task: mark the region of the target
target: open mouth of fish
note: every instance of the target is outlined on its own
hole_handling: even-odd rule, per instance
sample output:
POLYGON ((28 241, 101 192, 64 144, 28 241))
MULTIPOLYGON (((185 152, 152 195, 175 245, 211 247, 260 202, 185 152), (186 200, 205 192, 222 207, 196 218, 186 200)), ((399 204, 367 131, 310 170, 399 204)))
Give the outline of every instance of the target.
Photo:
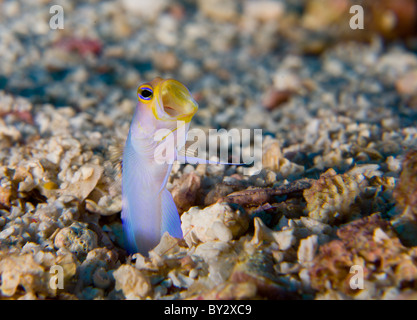
POLYGON ((163 110, 164 116, 168 120, 184 120, 193 116, 199 107, 192 97, 187 88, 177 81, 173 80, 167 80, 161 83, 161 87, 159 99, 161 108, 163 110))

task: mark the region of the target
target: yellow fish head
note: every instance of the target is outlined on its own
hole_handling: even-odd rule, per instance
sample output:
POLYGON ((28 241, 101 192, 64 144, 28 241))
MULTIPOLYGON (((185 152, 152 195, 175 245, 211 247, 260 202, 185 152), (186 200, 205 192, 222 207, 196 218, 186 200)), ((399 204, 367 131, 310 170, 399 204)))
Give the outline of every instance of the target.
POLYGON ((166 121, 182 121, 189 123, 198 109, 198 104, 193 98, 189 91, 183 84, 176 80, 172 79, 163 79, 158 77, 151 81, 140 86, 137 91, 139 101, 151 109, 153 114, 157 120, 166 121))

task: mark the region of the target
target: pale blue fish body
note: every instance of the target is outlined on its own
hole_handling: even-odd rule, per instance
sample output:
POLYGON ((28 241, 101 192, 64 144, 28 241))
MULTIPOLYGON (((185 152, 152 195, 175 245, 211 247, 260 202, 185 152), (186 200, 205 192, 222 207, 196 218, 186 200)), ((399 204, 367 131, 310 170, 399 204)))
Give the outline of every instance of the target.
MULTIPOLYGON (((169 232, 172 237, 183 238, 179 215, 171 194, 166 188, 166 184, 171 171, 173 159, 164 162, 156 161, 159 156, 157 149, 164 139, 155 141, 155 134, 161 129, 167 130, 175 141, 181 141, 185 142, 185 137, 177 140, 177 132, 187 133, 191 119, 198 107, 186 88, 176 80, 165 80, 158 78, 138 88, 139 102, 135 111, 124 149, 122 167, 122 219, 125 237, 126 247, 129 253, 139 252, 145 255, 158 244, 163 233, 169 232), (177 130, 178 121, 185 123, 184 130, 177 130)), ((176 148, 183 147, 182 143, 177 143, 176 148)))

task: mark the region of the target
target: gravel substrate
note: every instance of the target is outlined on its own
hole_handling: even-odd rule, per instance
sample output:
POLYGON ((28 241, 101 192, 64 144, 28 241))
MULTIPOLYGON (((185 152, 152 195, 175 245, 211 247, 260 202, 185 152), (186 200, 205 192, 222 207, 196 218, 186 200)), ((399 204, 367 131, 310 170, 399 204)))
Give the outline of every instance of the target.
POLYGON ((417 6, 414 1, 400 0, 397 8, 388 0, 376 5, 361 1, 373 21, 364 31, 347 30, 351 1, 345 0, 332 8, 331 1, 175 0, 56 1, 64 10, 64 29, 50 30, 48 1, 0 1, 0 299, 415 299, 417 295, 417 155, 417 39, 407 24, 417 23, 417 6), (127 254, 123 247, 120 176, 114 150, 124 142, 137 101, 136 88, 157 76, 177 79, 189 88, 200 107, 191 124, 192 129, 263 129, 262 173, 244 176, 242 166, 175 164, 167 185, 181 214, 184 239, 179 240, 164 234, 159 245, 146 256, 127 254), (387 7, 403 21, 394 29, 378 24, 387 7), (363 287, 352 287, 353 270, 362 270, 363 287), (62 286, 54 286, 56 265, 63 273, 62 286), (326 6, 327 16, 319 16, 320 6, 326 6))

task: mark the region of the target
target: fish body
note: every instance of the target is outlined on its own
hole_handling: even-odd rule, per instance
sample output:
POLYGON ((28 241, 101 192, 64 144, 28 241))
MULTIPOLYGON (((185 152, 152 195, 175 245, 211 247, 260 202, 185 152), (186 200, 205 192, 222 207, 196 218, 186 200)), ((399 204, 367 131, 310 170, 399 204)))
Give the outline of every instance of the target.
POLYGON ((122 220, 125 238, 126 248, 130 253, 138 252, 145 254, 158 244, 163 233, 169 232, 172 237, 182 238, 182 233, 179 214, 172 197, 166 186, 176 154, 164 155, 160 145, 170 139, 175 145, 175 149, 181 148, 184 144, 190 121, 198 109, 198 105, 194 100, 186 87, 176 80, 156 78, 152 81, 138 87, 138 96, 139 102, 135 110, 123 152, 122 179, 122 220), (160 131, 165 132, 161 138, 160 131))

